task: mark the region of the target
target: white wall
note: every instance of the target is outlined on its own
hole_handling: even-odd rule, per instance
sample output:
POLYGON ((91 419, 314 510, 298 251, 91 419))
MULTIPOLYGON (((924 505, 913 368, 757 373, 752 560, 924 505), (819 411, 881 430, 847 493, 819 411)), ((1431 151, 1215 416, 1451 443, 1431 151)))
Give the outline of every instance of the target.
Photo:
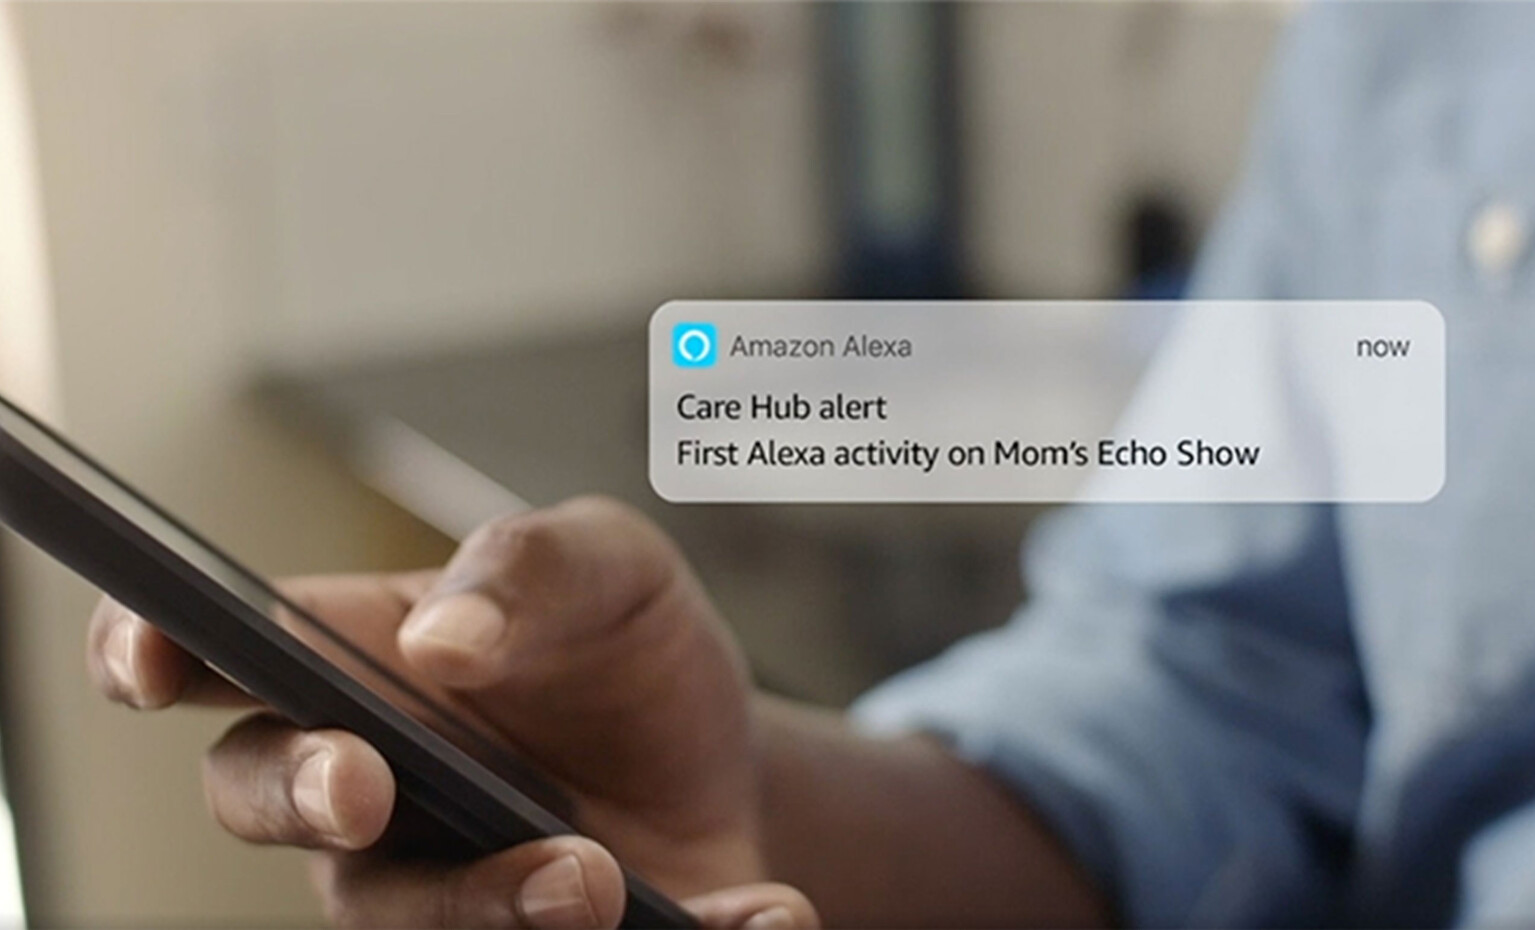
MULTIPOLYGON (((247 329, 257 310, 217 147, 207 139, 209 77, 222 69, 227 12, 203 6, 51 4, 21 7, 17 19, 31 80, 54 295, 56 413, 81 442, 257 566, 276 573, 422 562, 441 555, 441 546, 244 404, 243 393, 254 355, 247 329)), ((312 923, 318 918, 297 855, 245 848, 213 828, 204 810, 199 777, 199 754, 230 720, 224 713, 137 715, 99 700, 84 679, 84 625, 95 596, 84 584, 12 538, 6 538, 4 682, 15 712, 17 814, 34 843, 23 849, 32 918, 42 925, 144 926, 312 923)))
MULTIPOLYGON (((212 128, 201 141, 220 150, 259 305, 255 330, 274 358, 295 364, 593 325, 643 314, 666 297, 755 292, 792 295, 818 286, 830 259, 822 209, 812 7, 805 4, 638 4, 628 17, 603 4, 274 5, 222 37, 219 59, 207 75, 212 128), (731 57, 697 37, 710 27, 736 30, 746 50, 731 57)), ((1173 183, 1208 217, 1233 177, 1246 136, 1246 118, 1282 4, 981 3, 966 9, 962 21, 971 265, 982 290, 1003 295, 1097 296, 1117 286, 1114 226, 1126 190, 1138 182, 1173 183)))
POLYGON ((670 296, 800 288, 817 277, 826 257, 815 179, 809 5, 643 6, 625 16, 602 4, 298 5, 273 12, 260 58, 245 62, 259 74, 271 138, 249 175, 270 194, 270 345, 287 360, 455 342, 639 317, 670 296), (694 34, 709 25, 741 31, 749 46, 733 56, 694 34))
MULTIPOLYGON (((51 303, 30 97, 10 7, 0 3, 0 203, 6 206, 0 213, 0 388, 7 396, 47 414, 57 401, 51 361, 53 357, 51 303)), ((0 801, 0 927, 18 927, 26 923, 11 806, 14 794, 0 801)), ((0 593, 9 594, 15 576, 0 577, 0 593)), ((6 692, 7 701, 17 700, 18 693, 14 688, 6 692)))
POLYGON ((56 401, 56 381, 52 360, 55 354, 50 281, 38 173, 32 102, 11 6, 0 2, 0 202, 5 208, 0 211, 0 389, 42 414, 53 412, 56 401))

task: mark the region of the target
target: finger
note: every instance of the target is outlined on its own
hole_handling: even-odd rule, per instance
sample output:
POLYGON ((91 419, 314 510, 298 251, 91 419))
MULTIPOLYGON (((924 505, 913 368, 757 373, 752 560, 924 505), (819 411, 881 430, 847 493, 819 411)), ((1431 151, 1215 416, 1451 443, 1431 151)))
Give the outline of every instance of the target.
MULTIPOLYGON (((110 699, 141 709, 161 708, 177 702, 221 706, 252 706, 257 702, 194 656, 179 647, 152 625, 109 598, 102 598, 93 613, 87 639, 87 665, 91 680, 110 699)), ((302 577, 283 581, 277 585, 284 597, 396 669, 404 669, 395 644, 397 630, 412 605, 428 590, 436 571, 393 574, 302 577)), ((279 605, 273 618, 311 645, 329 646, 315 629, 279 605)))
MULTIPOLYGON (((278 623, 317 652, 347 669, 358 668, 355 658, 337 646, 336 634, 433 701, 451 709, 461 704, 452 692, 414 670, 404 658, 398 644, 399 630, 412 607, 428 592, 440 572, 434 569, 404 573, 309 576, 285 579, 278 584, 284 600, 273 611, 278 623)), ((458 723, 495 739, 501 735, 473 713, 456 715, 458 723)))
POLYGON ((96 687, 110 699, 138 709, 159 709, 180 701, 221 706, 251 706, 255 701, 197 658, 179 647, 152 625, 109 598, 103 597, 94 610, 87 635, 87 666, 89 675, 96 687))
POLYGON ((369 855, 326 855, 317 861, 313 877, 331 922, 346 927, 482 928, 539 928, 545 930, 616 927, 623 914, 625 896, 623 875, 613 856, 595 842, 581 837, 567 836, 529 842, 465 865, 395 861, 369 855))
POLYGON ((717 930, 815 930, 820 926, 816 910, 804 895, 790 886, 773 883, 763 883, 725 889, 683 901, 683 906, 695 915, 706 928, 717 930))
POLYGON ((294 845, 312 848, 359 849, 378 841, 388 823, 394 805, 395 781, 382 755, 357 736, 340 730, 301 731, 267 713, 249 716, 230 729, 204 760, 204 783, 209 809, 226 830, 253 843, 294 845))
POLYGON ((681 558, 665 535, 630 507, 600 498, 581 498, 544 510, 518 514, 492 522, 471 535, 444 570, 432 590, 417 605, 400 631, 400 648, 410 664, 446 686, 473 689, 501 680, 509 663, 521 655, 534 668, 533 655, 566 654, 570 651, 539 648, 588 636, 637 613, 663 593, 680 574, 681 558))
POLYGON ((317 639, 314 625, 291 610, 289 605, 313 617, 330 630, 339 633, 375 657, 390 658, 398 655, 395 643, 399 627, 414 604, 427 593, 438 573, 435 569, 403 573, 357 574, 301 576, 283 579, 276 584, 283 600, 275 611, 276 619, 284 627, 312 644, 327 645, 317 639))
POLYGON ((449 694, 412 674, 398 647, 398 630, 414 604, 428 591, 438 572, 431 570, 397 574, 364 574, 309 576, 285 579, 277 584, 283 598, 273 609, 274 619, 286 630, 310 647, 345 668, 354 667, 355 659, 337 646, 336 635, 399 676, 417 679, 413 683, 438 700, 445 700, 449 694))

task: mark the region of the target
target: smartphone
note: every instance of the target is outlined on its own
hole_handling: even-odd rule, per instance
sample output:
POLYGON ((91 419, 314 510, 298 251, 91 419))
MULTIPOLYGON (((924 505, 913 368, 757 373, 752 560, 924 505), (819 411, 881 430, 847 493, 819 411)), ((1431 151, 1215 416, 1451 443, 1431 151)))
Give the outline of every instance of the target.
MULTIPOLYGON (((404 680, 386 664, 217 548, 90 458, 55 431, 0 396, 0 521, 155 625, 179 645, 302 728, 339 727, 363 737, 384 756, 396 777, 399 799, 386 839, 401 856, 473 858, 540 837, 573 833, 570 802, 525 760, 404 680)), ((686 911, 627 870, 626 927, 688 928, 698 926, 686 911)))

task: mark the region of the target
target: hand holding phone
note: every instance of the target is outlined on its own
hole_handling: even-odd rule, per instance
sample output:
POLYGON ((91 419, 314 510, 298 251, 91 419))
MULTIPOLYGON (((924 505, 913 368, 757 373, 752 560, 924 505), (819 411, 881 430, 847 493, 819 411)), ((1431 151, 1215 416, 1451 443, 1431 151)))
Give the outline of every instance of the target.
MULTIPOLYGON (((382 868, 366 856, 331 855, 316 876, 330 908, 347 923, 431 925, 444 901, 437 890, 450 875, 461 890, 450 925, 480 925, 509 903, 522 919, 557 927, 611 924, 622 904, 622 880, 606 849, 661 888, 687 898, 760 881, 745 685, 740 663, 711 606, 671 544, 639 516, 607 501, 583 500, 493 523, 471 538, 441 573, 299 579, 284 585, 285 592, 492 736, 518 746, 575 799, 575 820, 607 847, 571 836, 468 864, 395 861, 382 868), (551 866, 550 888, 527 888, 526 879, 551 866), (507 902, 506 891, 519 885, 536 900, 507 902), (586 893, 572 894, 571 880, 585 883, 586 893)), ((332 729, 307 733, 260 712, 241 721, 210 752, 206 768, 210 803, 219 822, 248 840, 343 850, 366 848, 384 833, 392 784, 382 758, 356 736, 332 729), (325 758, 321 786, 310 785, 316 755, 325 758)), ((250 699, 146 622, 106 601, 91 622, 88 658, 93 677, 107 695, 136 707, 162 707, 179 701, 249 703, 250 699)), ((727 926, 783 904, 808 915, 801 899, 774 886, 757 886, 687 902, 727 926)))
POLYGON ((87 658, 96 682, 112 698, 145 709, 183 702, 268 706, 238 722, 208 755, 208 797, 219 822, 244 839, 325 849, 316 877, 331 916, 346 925, 575 927, 627 925, 813 926, 815 914, 800 894, 765 882, 747 681, 735 647, 695 577, 665 535, 631 509, 592 498, 494 521, 470 538, 441 572, 302 580, 275 591, 39 424, 0 401, 0 517, 147 618, 107 601, 92 620, 87 658), (665 895, 687 898, 684 912, 665 895))

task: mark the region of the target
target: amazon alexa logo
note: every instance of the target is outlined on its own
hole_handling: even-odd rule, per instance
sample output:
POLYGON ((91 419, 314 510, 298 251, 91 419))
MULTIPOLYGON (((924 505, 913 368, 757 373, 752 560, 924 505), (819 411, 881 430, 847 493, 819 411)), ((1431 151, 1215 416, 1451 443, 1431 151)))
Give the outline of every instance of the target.
POLYGON ((709 323, 684 322, 675 325, 672 331, 672 356, 674 364, 681 368, 703 368, 713 366, 717 360, 717 337, 715 324, 709 323))

